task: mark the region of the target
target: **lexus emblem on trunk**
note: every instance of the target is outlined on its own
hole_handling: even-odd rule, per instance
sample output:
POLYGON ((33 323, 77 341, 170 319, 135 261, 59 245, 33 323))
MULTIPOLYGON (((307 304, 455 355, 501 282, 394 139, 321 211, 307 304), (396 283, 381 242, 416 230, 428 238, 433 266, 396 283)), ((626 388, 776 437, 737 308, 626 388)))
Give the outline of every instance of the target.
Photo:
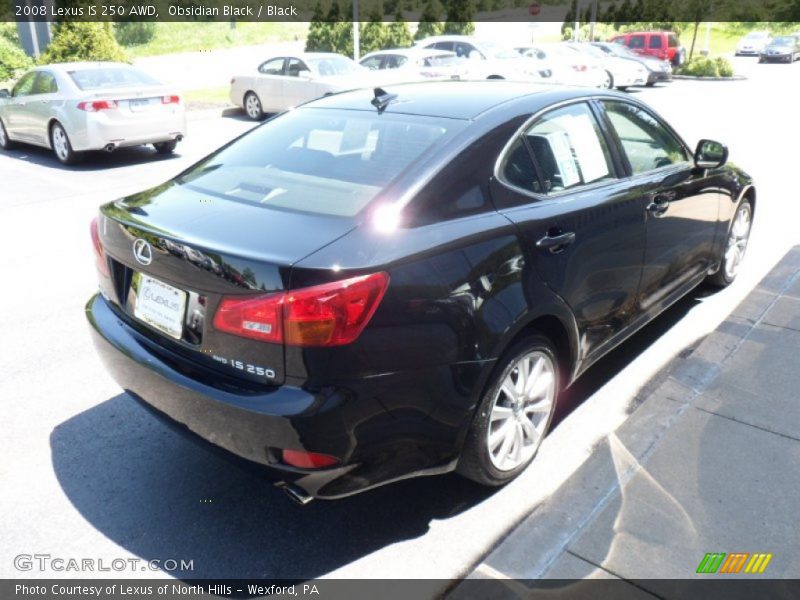
POLYGON ((146 240, 139 238, 134 241, 133 248, 133 253, 136 260, 143 265, 149 265, 152 261, 152 247, 146 240))

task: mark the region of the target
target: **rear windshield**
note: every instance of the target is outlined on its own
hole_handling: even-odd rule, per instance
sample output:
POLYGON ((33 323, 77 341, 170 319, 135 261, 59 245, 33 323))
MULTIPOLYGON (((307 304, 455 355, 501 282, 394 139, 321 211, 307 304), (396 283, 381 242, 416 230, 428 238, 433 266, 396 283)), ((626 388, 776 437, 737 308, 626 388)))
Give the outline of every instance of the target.
POLYGON ((466 121, 406 115, 380 114, 376 111, 356 111, 306 108, 292 111, 264 124, 209 159, 200 163, 179 179, 179 183, 216 196, 271 207, 333 216, 355 216, 382 190, 412 164, 423 161, 466 125, 466 121))
POLYGON ((100 67, 69 71, 70 77, 81 90, 92 90, 125 87, 160 85, 160 82, 147 74, 134 68, 128 67, 100 67))

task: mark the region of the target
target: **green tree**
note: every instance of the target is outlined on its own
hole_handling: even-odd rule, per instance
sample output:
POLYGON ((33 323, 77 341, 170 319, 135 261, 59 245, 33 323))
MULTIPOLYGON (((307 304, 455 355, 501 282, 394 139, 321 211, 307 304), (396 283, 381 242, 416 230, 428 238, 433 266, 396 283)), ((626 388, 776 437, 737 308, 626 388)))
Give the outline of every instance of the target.
POLYGON ((124 52, 114 37, 111 23, 89 22, 60 22, 53 25, 53 39, 39 58, 39 64, 59 63, 77 61, 119 61, 124 62, 128 60, 124 52))
POLYGON ((144 44, 150 41, 154 38, 156 31, 156 23, 152 21, 126 21, 114 24, 114 32, 116 40, 122 45, 125 46, 144 44))
POLYGON ((395 14, 395 20, 389 24, 386 31, 385 48, 404 48, 413 46, 413 40, 408 23, 404 20, 402 9, 399 8, 395 14))
POLYGON ((449 34, 454 34, 469 35, 474 33, 474 25, 472 21, 475 11, 475 6, 472 0, 447 0, 446 5, 446 21, 444 25, 444 33, 449 34))
POLYGON ((427 0, 423 8, 417 30, 414 37, 417 41, 432 36, 441 35, 445 29, 441 19, 444 9, 439 0, 427 0))
POLYGON ((33 65, 33 61, 26 55, 17 42, 13 42, 4 36, 0 36, 0 82, 14 79, 20 72, 29 68, 33 65))
POLYGON ((362 55, 379 50, 385 47, 387 33, 385 25, 383 23, 383 9, 382 5, 379 1, 369 12, 368 19, 366 23, 361 24, 360 43, 362 55))
POLYGON ((566 14, 561 28, 562 38, 565 39, 571 39, 572 35, 568 38, 566 37, 567 29, 571 32, 574 30, 575 23, 578 13, 577 0, 572 0, 570 7, 566 14))
POLYGON ((333 42, 333 24, 328 21, 321 3, 317 2, 314 9, 307 36, 305 50, 309 52, 330 52, 334 51, 333 42))

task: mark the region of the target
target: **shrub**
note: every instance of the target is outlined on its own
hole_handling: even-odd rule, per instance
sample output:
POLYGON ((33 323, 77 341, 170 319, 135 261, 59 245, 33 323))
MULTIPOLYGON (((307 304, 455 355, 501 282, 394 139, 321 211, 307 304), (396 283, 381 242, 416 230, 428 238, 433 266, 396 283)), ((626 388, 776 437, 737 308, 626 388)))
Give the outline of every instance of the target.
POLYGON ((32 59, 28 57, 19 45, 18 41, 12 41, 4 32, 0 37, 0 81, 6 81, 14 79, 20 72, 29 68, 33 65, 32 59))
POLYGON ((679 74, 701 77, 732 77, 734 73, 733 68, 729 61, 723 57, 711 58, 704 56, 693 57, 693 58, 680 69, 679 74))
POLYGON ((680 71, 680 74, 685 75, 701 77, 719 77, 719 68, 717 62, 713 59, 703 56, 697 56, 699 57, 694 57, 684 65, 680 71))
POLYGON ((39 59, 39 64, 59 63, 77 61, 127 61, 126 55, 113 36, 110 23, 90 22, 60 22, 54 26, 53 39, 39 59))
POLYGON ((156 22, 151 22, 144 21, 140 22, 120 22, 115 24, 114 29, 114 33, 117 40, 121 45, 125 46, 138 45, 147 43, 154 38, 156 31, 156 22))
POLYGON ((734 74, 733 66, 731 64, 726 58, 722 57, 717 57, 715 60, 717 64, 720 77, 732 77, 734 74))

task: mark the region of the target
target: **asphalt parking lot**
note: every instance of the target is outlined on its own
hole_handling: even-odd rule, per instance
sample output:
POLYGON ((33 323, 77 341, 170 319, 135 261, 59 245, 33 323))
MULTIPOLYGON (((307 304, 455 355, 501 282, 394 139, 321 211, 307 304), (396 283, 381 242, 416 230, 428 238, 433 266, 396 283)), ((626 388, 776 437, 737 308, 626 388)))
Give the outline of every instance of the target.
MULTIPOLYGON (((587 458, 595 442, 617 427, 636 406, 638 392, 667 361, 715 328, 792 244, 800 243, 800 199, 794 185, 800 124, 793 88, 800 82, 800 65, 758 65, 753 58, 736 58, 735 69, 749 79, 731 82, 676 81, 668 85, 630 91, 657 109, 692 145, 700 138, 718 139, 730 145, 730 158, 755 176, 759 194, 749 254, 739 279, 730 289, 714 294, 702 289, 686 298, 589 371, 564 398, 556 426, 533 466, 502 490, 486 490, 453 475, 402 482, 343 501, 296 506, 264 480, 171 433, 118 389, 93 352, 82 308, 96 287, 88 224, 99 204, 159 183, 253 125, 239 117, 208 117, 190 121, 189 135, 172 158, 163 158, 141 148, 93 156, 75 168, 63 168, 47 151, 31 148, 0 154, 0 272, 4 273, 0 302, 0 393, 5 409, 0 468, 1 577, 83 576, 87 573, 21 572, 14 567, 15 555, 41 553, 65 558, 194 560, 193 570, 173 573, 181 578, 256 577, 304 579, 325 576, 364 578, 429 577, 439 589, 467 570, 587 458)), ((103 576, 154 576, 124 570, 103 576)))

